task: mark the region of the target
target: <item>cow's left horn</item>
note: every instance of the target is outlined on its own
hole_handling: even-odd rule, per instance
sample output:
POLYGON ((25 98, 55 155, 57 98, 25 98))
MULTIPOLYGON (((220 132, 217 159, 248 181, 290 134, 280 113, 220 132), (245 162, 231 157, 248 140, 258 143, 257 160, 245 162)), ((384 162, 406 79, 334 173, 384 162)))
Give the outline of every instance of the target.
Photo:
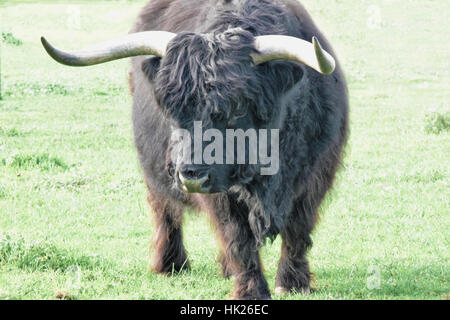
POLYGON ((144 55, 153 55, 161 57, 165 55, 167 44, 177 34, 164 31, 148 31, 144 32, 134 33, 106 42, 102 43, 84 50, 73 52, 65 52, 55 48, 42 36, 41 41, 45 49, 50 56, 57 61, 63 64, 71 66, 88 66, 133 56, 144 55))
POLYGON ((334 58, 322 48, 317 38, 313 36, 312 43, 295 37, 280 35, 265 35, 261 36, 256 36, 254 46, 258 53, 251 54, 255 64, 260 64, 268 61, 277 60, 290 60, 299 62, 306 65, 323 74, 330 74, 334 71, 336 63, 334 58))

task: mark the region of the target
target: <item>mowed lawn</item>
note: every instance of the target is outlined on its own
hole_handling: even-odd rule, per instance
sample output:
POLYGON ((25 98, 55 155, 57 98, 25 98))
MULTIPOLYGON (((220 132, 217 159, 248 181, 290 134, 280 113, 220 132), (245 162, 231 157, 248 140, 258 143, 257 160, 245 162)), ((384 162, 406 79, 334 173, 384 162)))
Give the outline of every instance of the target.
MULTIPOLYGON (((153 230, 150 210, 145 200, 146 191, 133 144, 131 121, 131 99, 127 85, 128 59, 88 68, 68 68, 49 59, 38 40, 42 34, 58 47, 76 49, 127 33, 144 1, 72 2, 4 2, 0 4, 1 58, 0 142, 0 299, 228 299, 233 286, 233 279, 222 279, 217 262, 218 245, 205 214, 187 213, 184 225, 185 240, 193 269, 174 278, 149 273, 149 243, 153 230)), ((449 259, 450 212, 449 208, 450 26, 448 1, 348 0, 303 0, 306 6, 334 46, 346 72, 351 100, 351 133, 343 166, 338 175, 334 189, 322 206, 320 221, 313 236, 314 245, 308 255, 315 276, 314 291, 311 295, 272 296, 277 299, 448 299, 450 294, 449 259)), ((268 281, 273 291, 281 241, 279 237, 262 249, 262 256, 268 281)))

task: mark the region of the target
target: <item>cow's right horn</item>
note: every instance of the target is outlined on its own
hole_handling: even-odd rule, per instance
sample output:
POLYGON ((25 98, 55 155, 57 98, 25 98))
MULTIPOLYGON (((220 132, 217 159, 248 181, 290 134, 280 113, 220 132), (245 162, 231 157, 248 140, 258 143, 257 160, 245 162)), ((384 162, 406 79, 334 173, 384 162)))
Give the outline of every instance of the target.
POLYGON ((54 59, 60 63, 71 66, 88 66, 133 56, 144 55, 153 55, 163 57, 166 52, 167 45, 177 34, 164 31, 147 31, 145 32, 133 33, 83 50, 74 52, 65 52, 55 48, 42 36, 41 41, 48 54, 54 59))
POLYGON ((300 62, 323 74, 329 75, 335 70, 336 64, 335 59, 327 52, 323 49, 316 37, 313 37, 312 42, 305 41, 305 40, 289 36, 279 35, 263 35, 255 38, 255 43, 254 43, 257 53, 252 54, 253 59, 255 64, 259 64, 274 60, 288 60, 300 62))

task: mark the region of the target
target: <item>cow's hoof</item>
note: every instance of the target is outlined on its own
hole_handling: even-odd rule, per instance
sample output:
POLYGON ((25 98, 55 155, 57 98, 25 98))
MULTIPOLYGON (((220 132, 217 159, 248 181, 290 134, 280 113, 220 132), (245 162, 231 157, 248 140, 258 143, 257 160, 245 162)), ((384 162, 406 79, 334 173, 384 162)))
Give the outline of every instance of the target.
POLYGON ((309 295, 311 294, 311 290, 308 286, 308 288, 303 288, 300 292, 300 293, 305 295, 309 295))
POLYGON ((284 287, 279 286, 277 287, 276 287, 274 291, 276 293, 274 294, 281 295, 288 295, 290 291, 290 290, 284 287))

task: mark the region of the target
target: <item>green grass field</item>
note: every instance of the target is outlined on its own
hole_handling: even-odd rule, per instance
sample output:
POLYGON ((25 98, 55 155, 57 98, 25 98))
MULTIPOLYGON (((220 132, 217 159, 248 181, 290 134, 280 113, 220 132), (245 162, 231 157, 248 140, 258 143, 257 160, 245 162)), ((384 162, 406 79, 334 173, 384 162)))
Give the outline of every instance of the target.
MULTIPOLYGON (((217 243, 205 214, 188 213, 185 220, 185 240, 193 269, 174 278, 149 273, 149 242, 152 232, 151 212, 145 200, 146 192, 133 144, 131 124, 131 100, 127 85, 128 59, 88 68, 67 68, 51 60, 40 45, 39 36, 44 35, 58 47, 75 49, 127 33, 144 1, 73 2, 1 1, 0 5, 1 57, 0 140, 0 299, 228 299, 234 282, 220 277, 217 243)), ((305 5, 334 45, 348 78, 351 101, 351 132, 343 168, 338 175, 335 187, 322 206, 321 220, 315 231, 309 259, 316 278, 312 295, 272 296, 276 299, 449 299, 449 250, 450 212, 449 208, 450 46, 449 1, 345 0, 303 0, 305 5)), ((261 250, 267 278, 272 290, 279 256, 280 237, 261 250)))

